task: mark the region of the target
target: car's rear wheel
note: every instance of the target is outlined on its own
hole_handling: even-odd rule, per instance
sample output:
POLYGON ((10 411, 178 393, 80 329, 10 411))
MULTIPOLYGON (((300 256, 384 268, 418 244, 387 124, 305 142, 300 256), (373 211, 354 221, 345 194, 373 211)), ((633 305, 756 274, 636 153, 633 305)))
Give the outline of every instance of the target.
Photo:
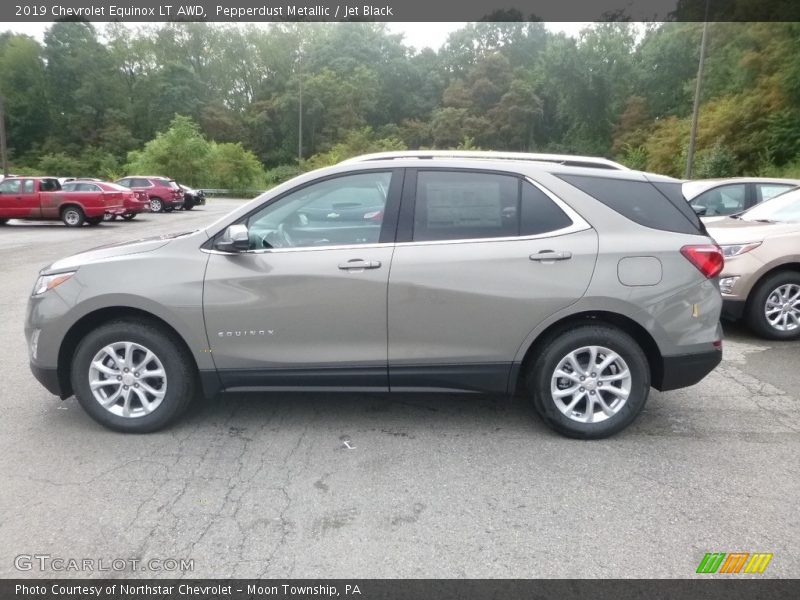
POLYGON ((773 274, 760 283, 751 293, 747 308, 747 322, 755 332, 766 338, 780 340, 791 340, 800 338, 800 273, 792 271, 786 271, 773 274))
POLYGON ((646 356, 636 341, 626 333, 612 326, 603 324, 591 324, 568 329, 549 339, 529 366, 527 374, 527 386, 538 412, 549 426, 566 436, 585 439, 599 439, 615 434, 629 425, 643 408, 648 398, 650 385, 650 371, 646 356))
POLYGON ((79 227, 83 225, 86 220, 85 216, 81 208, 76 206, 67 206, 61 210, 61 218, 64 224, 69 227, 79 227))
POLYGON ((119 431, 134 433, 145 433, 158 430, 174 422, 188 406, 195 393, 196 379, 191 357, 181 343, 166 331, 151 322, 143 320, 126 319, 109 322, 90 332, 78 345, 71 367, 71 381, 78 401, 90 416, 104 426, 119 431))
POLYGON ((150 208, 151 212, 163 212, 164 208, 164 202, 159 198, 155 197, 150 199, 150 208))
POLYGON ((195 204, 193 201, 189 200, 184 202, 183 209, 186 211, 191 210, 194 208, 195 204))
POLYGON ((129 221, 135 218, 136 217, 136 213, 129 212, 122 215, 121 216, 122 219, 129 221))

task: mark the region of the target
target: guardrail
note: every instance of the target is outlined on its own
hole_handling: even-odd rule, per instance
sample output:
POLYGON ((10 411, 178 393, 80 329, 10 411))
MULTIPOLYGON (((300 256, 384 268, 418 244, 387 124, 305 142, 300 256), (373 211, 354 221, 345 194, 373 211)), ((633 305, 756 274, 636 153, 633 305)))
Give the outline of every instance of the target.
POLYGON ((249 198, 253 198, 264 192, 266 190, 238 190, 224 189, 204 188, 200 188, 206 196, 248 197, 249 198))

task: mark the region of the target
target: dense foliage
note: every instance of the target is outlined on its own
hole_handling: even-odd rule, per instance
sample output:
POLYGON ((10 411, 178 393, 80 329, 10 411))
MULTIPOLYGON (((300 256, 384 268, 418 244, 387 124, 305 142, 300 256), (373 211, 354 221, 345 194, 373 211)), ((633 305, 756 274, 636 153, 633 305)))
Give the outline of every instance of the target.
MULTIPOLYGON (((135 30, 113 23, 99 29, 87 23, 61 22, 50 25, 41 44, 27 35, 0 34, 0 91, 5 99, 12 168, 65 175, 113 176, 135 171, 160 172, 194 185, 243 188, 278 183, 304 169, 330 164, 357 153, 389 149, 447 147, 566 152, 610 156, 637 168, 681 176, 684 170, 702 23, 635 24, 614 22, 593 24, 576 39, 549 32, 542 23, 473 23, 453 33, 441 51, 414 50, 380 23, 276 24, 268 27, 211 25, 203 23, 167 24, 135 30), (298 163, 299 116, 302 99, 302 162, 298 163)), ((800 23, 713 23, 710 30, 698 136, 695 175, 800 174, 800 23)))

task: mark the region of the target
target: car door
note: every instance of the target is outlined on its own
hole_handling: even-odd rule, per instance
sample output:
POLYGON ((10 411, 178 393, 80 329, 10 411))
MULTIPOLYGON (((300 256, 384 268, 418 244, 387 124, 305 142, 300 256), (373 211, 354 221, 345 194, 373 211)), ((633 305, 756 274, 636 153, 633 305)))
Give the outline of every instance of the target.
POLYGON ((204 287, 204 313, 211 352, 224 387, 290 388, 363 387, 387 390, 387 289, 403 170, 367 170, 316 180, 270 201, 239 221, 249 226, 250 250, 239 253, 222 253, 211 249, 204 287), (379 221, 374 214, 376 205, 384 211, 379 221), (351 210, 357 205, 367 206, 363 214, 351 210), (340 217, 345 207, 349 210, 347 220, 340 217))
POLYGON ((22 180, 18 179, 6 179, 0 183, 0 209, 2 209, 3 218, 23 218, 26 214, 21 203, 22 180))
POLYGON ((32 178, 23 180, 18 198, 19 206, 19 216, 22 218, 30 218, 35 219, 41 217, 42 212, 41 209, 40 195, 36 190, 36 183, 32 178))
POLYGON ((597 233, 568 206, 531 181, 503 173, 427 169, 407 173, 397 239, 390 277, 388 311, 390 389, 429 388, 505 392, 514 358, 529 333, 545 319, 581 298, 588 286, 597 256, 597 233))

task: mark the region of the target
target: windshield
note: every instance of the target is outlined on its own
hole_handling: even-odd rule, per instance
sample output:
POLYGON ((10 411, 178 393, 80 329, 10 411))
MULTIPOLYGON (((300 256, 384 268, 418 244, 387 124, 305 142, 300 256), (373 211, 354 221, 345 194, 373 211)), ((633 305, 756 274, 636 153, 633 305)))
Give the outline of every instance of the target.
POLYGON ((749 221, 799 222, 800 222, 800 188, 793 189, 760 204, 742 213, 740 218, 749 221))

